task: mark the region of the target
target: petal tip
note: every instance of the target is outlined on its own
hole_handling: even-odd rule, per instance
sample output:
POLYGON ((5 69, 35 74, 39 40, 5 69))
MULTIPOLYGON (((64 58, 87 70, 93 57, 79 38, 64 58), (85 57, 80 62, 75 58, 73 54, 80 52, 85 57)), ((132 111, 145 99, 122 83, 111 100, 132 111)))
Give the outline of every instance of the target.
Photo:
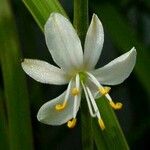
POLYGON ((130 51, 130 55, 131 55, 136 57, 137 53, 136 48, 134 46, 130 51))
POLYGON ((93 12, 92 18, 98 18, 98 16, 94 13, 93 12))
POLYGON ((100 22, 101 24, 101 22, 97 15, 94 13, 92 17, 92 22, 100 22))
POLYGON ((59 13, 57 12, 53 12, 51 13, 49 18, 54 18, 59 16, 63 16, 59 13))
POLYGON ((43 107, 41 107, 38 112, 37 115, 37 120, 40 122, 45 123, 44 120, 44 115, 42 115, 42 109, 41 108, 43 107))
POLYGON ((46 22, 44 26, 44 31, 45 33, 48 27, 49 29, 49 25, 51 22, 52 21, 59 16, 63 16, 62 15, 56 12, 52 12, 46 22))
POLYGON ((21 64, 22 68, 23 68, 26 62, 26 59, 22 59, 21 62, 21 64))
POLYGON ((103 27, 102 23, 99 18, 96 14, 93 14, 91 24, 93 24, 93 27, 95 27, 101 31, 100 34, 104 34, 103 27))
POLYGON ((29 64, 31 59, 22 59, 21 65, 23 68, 24 65, 28 65, 29 64))
POLYGON ((136 51, 136 48, 133 46, 131 50, 132 51, 136 51))
POLYGON ((41 122, 42 122, 43 118, 39 112, 38 110, 37 116, 37 120, 41 122))

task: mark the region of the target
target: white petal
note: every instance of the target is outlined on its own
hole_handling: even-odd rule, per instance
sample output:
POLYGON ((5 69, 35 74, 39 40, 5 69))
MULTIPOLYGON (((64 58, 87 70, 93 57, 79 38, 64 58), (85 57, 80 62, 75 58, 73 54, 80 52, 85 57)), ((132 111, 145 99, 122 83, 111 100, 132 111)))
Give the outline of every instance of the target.
POLYGON ((24 59, 24 60, 21 64, 24 71, 31 77, 37 81, 42 83, 53 84, 59 85, 68 83, 69 81, 69 79, 67 79, 67 75, 63 72, 64 71, 44 61, 32 59, 24 59))
POLYGON ((104 34, 103 27, 98 17, 94 14, 92 18, 92 20, 87 33, 85 41, 85 44, 84 49, 85 47, 84 54, 84 64, 87 69, 91 69, 94 68, 100 56, 102 50, 104 39, 104 34))
POLYGON ((122 83, 125 79, 129 76, 133 69, 136 61, 136 49, 133 47, 130 51, 126 53, 115 59, 103 67, 93 71, 92 73, 98 80, 101 84, 114 85, 122 83))
POLYGON ((64 17, 60 14, 56 13, 52 13, 49 18, 45 25, 44 31, 45 33, 46 42, 49 50, 53 58, 57 65, 66 70, 71 70, 74 68, 79 68, 82 64, 83 66, 83 54, 80 40, 75 30, 69 20, 64 17))
MULTIPOLYGON (((65 123, 71 119, 73 118, 73 113, 74 101, 74 97, 72 96, 69 97, 68 102, 65 109, 61 111, 59 111, 55 110, 55 106, 56 104, 60 104, 63 103, 66 92, 65 92, 58 97, 50 101, 49 101, 42 106, 39 111, 37 115, 38 120, 43 123, 50 125, 60 125, 65 123)), ((77 103, 77 108, 76 112, 77 111, 79 110, 80 102, 80 98, 79 101, 77 103)))

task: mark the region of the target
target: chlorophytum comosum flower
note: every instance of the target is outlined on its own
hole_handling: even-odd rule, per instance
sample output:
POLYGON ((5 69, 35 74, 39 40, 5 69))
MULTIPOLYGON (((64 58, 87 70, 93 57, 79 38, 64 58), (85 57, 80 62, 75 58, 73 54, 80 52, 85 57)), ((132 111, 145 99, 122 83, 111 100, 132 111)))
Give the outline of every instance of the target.
POLYGON ((84 92, 88 107, 90 113, 92 117, 97 117, 101 129, 105 129, 105 124, 102 119, 100 111, 97 106, 96 101, 96 97, 105 96, 108 100, 111 106, 115 109, 119 109, 123 106, 120 102, 114 103, 112 99, 109 94, 110 87, 102 85, 116 85, 122 83, 130 74, 135 64, 136 58, 136 50, 134 47, 129 51, 117 58, 112 61, 103 67, 94 70, 94 68, 100 56, 102 50, 104 39, 104 33, 102 25, 98 17, 94 14, 86 35, 84 46, 84 52, 83 52, 80 40, 75 30, 69 20, 60 14, 58 13, 52 13, 45 24, 44 31, 47 46, 51 54, 54 61, 59 67, 56 67, 44 61, 32 59, 25 59, 22 63, 22 67, 25 72, 31 77, 37 81, 42 83, 59 85, 68 84, 67 89, 61 95, 54 99, 49 101, 42 106, 39 111, 37 115, 38 120, 43 123, 50 125, 60 125, 66 123, 69 128, 73 128, 76 123, 76 116, 80 106, 82 92, 84 92))

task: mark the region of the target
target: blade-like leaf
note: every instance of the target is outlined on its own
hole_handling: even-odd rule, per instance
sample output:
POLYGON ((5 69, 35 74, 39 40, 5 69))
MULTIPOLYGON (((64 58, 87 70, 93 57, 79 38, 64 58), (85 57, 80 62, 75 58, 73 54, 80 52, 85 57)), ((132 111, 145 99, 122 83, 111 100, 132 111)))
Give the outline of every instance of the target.
POLYGON ((102 118, 105 124, 106 129, 102 131, 99 126, 97 120, 93 120, 93 126, 95 142, 97 146, 98 150, 128 150, 129 148, 122 131, 115 114, 108 102, 108 100, 104 97, 97 99, 97 104, 102 116, 102 118))
POLYGON ((5 111, 4 100, 3 92, 0 88, 0 149, 8 149, 8 127, 6 115, 5 111))
POLYGON ((9 145, 10 149, 15 150, 33 150, 33 141, 32 137, 31 124, 29 106, 29 101, 28 97, 26 84, 23 71, 22 70, 20 63, 21 64, 19 47, 17 35, 16 28, 10 7, 10 6, 7 0, 1 0, 0 3, 0 15, 0 58, 3 76, 4 84, 4 89, 6 102, 8 118, 9 125, 8 123, 9 139, 9 145))
POLYGON ((51 12, 58 12, 66 16, 66 14, 64 10, 60 4, 58 0, 23 0, 24 3, 31 13, 38 24, 43 31, 43 28, 45 24, 45 23, 49 16, 51 12))

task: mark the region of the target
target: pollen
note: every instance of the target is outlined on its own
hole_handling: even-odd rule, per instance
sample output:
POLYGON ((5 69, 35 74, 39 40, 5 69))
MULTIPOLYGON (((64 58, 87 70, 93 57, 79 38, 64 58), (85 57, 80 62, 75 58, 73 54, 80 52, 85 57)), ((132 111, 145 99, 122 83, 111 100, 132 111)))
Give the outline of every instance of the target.
POLYGON ((100 119, 102 118, 98 119, 98 122, 101 129, 104 130, 105 129, 105 125, 102 119, 100 119))
POLYGON ((67 122, 67 124, 68 128, 74 128, 76 124, 77 119, 75 118, 73 118, 73 119, 67 122))
POLYGON ((113 108, 116 110, 121 109, 123 105, 122 103, 118 102, 116 104, 112 101, 111 100, 110 104, 112 107, 113 108))
POLYGON ((63 110, 66 106, 67 102, 62 103, 64 104, 59 104, 55 105, 55 109, 58 111, 59 111, 63 110))
POLYGON ((109 87, 101 87, 100 86, 99 91, 102 95, 105 95, 109 93, 107 92, 109 92, 111 88, 109 87))
POLYGON ((79 89, 75 87, 75 88, 72 89, 71 93, 74 97, 75 96, 79 94, 79 89))

